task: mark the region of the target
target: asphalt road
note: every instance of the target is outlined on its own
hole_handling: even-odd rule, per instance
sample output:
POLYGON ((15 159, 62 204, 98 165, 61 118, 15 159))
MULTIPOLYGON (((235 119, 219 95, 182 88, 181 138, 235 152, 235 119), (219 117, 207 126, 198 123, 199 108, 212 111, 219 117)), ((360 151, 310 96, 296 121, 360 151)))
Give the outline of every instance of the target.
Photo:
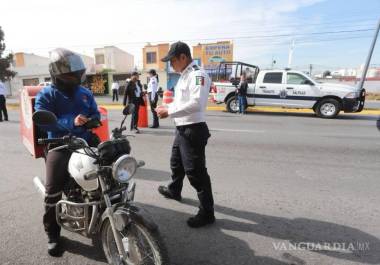
MULTIPOLYGON (((137 185, 136 200, 150 211, 159 226, 169 251, 172 263, 178 265, 252 265, 319 264, 323 265, 380 264, 380 210, 378 205, 380 198, 380 140, 380 132, 375 126, 377 117, 344 115, 334 120, 317 119, 311 114, 294 114, 256 113, 242 116, 221 112, 208 112, 207 117, 212 134, 207 149, 207 163, 213 184, 217 222, 214 226, 195 230, 188 228, 185 223, 187 218, 197 211, 196 194, 187 181, 184 186, 183 203, 162 199, 156 191, 158 186, 167 183, 170 177, 169 168, 169 158, 174 126, 170 120, 163 121, 160 130, 145 129, 142 134, 130 139, 135 157, 146 161, 146 165, 136 176, 137 185)), ((17 111, 10 111, 10 122, 0 124, 0 159, 1 163, 0 180, 0 264, 106 264, 101 251, 93 247, 90 240, 63 231, 65 251, 61 258, 47 257, 46 240, 42 225, 42 199, 33 186, 32 179, 35 175, 44 176, 44 163, 29 156, 20 141, 17 111)), ((116 126, 122 118, 118 111, 111 111, 110 116, 111 127, 116 126)))

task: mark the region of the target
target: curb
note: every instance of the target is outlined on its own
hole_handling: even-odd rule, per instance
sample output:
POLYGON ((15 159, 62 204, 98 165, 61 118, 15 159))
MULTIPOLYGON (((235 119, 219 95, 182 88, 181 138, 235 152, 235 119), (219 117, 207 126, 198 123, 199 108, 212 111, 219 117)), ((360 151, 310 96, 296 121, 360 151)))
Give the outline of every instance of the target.
MULTIPOLYGON (((273 112, 294 113, 314 113, 314 111, 310 109, 292 109, 288 108, 272 107, 248 107, 248 111, 251 112, 269 112, 275 113, 273 112)), ((340 113, 343 114, 366 115, 380 115, 380 109, 365 109, 361 112, 357 113, 340 113)), ((98 105, 110 110, 119 110, 123 109, 123 106, 119 104, 105 104, 99 101, 98 105)), ((224 111, 227 109, 223 106, 209 106, 208 105, 207 110, 212 111, 224 111)), ((8 103, 7 106, 10 109, 18 109, 19 107, 19 103, 8 103)))

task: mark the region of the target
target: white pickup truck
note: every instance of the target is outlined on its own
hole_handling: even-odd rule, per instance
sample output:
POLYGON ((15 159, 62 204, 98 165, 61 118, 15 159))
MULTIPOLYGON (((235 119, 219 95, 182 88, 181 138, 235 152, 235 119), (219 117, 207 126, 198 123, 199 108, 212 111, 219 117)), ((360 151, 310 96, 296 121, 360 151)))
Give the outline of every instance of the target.
POLYGON ((284 70, 261 70, 256 66, 238 62, 225 62, 220 64, 217 76, 212 88, 215 93, 214 100, 218 103, 225 103, 229 112, 238 112, 238 105, 235 90, 239 83, 240 76, 243 72, 246 73, 248 83, 248 91, 247 96, 248 106, 274 106, 290 108, 306 108, 313 109, 317 116, 324 118, 333 118, 338 115, 340 111, 349 112, 361 112, 364 106, 365 96, 365 90, 346 85, 327 83, 319 83, 315 81, 308 76, 301 72, 288 69, 284 70))

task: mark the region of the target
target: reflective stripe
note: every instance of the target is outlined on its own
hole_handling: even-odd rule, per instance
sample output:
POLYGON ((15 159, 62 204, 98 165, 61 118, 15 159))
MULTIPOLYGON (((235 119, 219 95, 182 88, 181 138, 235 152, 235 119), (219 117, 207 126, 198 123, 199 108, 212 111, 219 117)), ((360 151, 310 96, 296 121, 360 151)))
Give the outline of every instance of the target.
POLYGON ((45 197, 47 198, 51 198, 56 197, 62 195, 62 191, 52 194, 47 194, 46 192, 45 197))
POLYGON ((45 206, 50 207, 55 207, 56 205, 56 203, 44 203, 45 206))

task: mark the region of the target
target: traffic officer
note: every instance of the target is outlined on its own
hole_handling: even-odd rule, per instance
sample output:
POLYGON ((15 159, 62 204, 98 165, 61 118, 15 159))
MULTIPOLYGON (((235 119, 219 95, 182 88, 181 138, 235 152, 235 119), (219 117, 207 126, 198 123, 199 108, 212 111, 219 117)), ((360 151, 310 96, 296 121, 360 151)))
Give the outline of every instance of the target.
POLYGON ((210 135, 208 127, 205 121, 205 114, 211 81, 207 73, 193 62, 188 45, 182 42, 177 42, 171 45, 168 54, 161 61, 165 62, 169 61, 175 71, 181 74, 179 79, 175 88, 175 95, 173 103, 166 106, 161 106, 157 107, 157 113, 160 118, 165 118, 169 116, 173 118, 176 126, 176 132, 171 155, 170 164, 172 172, 172 182, 167 186, 160 186, 158 189, 159 193, 168 198, 180 201, 184 177, 187 176, 192 186, 196 189, 200 204, 199 210, 197 214, 187 220, 187 224, 191 227, 195 228, 204 226, 215 222, 214 211, 214 202, 213 198, 210 178, 206 167, 205 148, 210 135))
POLYGON ((159 120, 157 114, 155 110, 157 106, 158 98, 158 76, 155 70, 151 69, 148 73, 149 73, 149 80, 147 88, 147 93, 148 93, 151 110, 153 118, 153 125, 149 128, 158 128, 159 126, 159 120))
MULTIPOLYGON (((97 145, 92 142, 94 136, 82 126, 91 118, 100 119, 100 115, 98 111, 97 105, 91 92, 80 85, 84 78, 86 69, 80 56, 66 49, 56 49, 51 52, 50 59, 49 69, 52 81, 52 85, 44 88, 36 95, 35 110, 45 110, 53 112, 57 117, 58 121, 56 125, 39 127, 47 132, 48 138, 52 138, 66 136, 69 130, 72 135, 83 138, 91 145, 97 145)), ((45 212, 43 218, 44 227, 48 237, 48 253, 53 256, 59 255, 59 246, 60 228, 56 220, 55 205, 61 199, 63 187, 65 183, 70 178, 67 168, 71 153, 64 149, 59 151, 48 152, 46 158, 46 182, 45 187, 46 191, 45 200, 45 212)), ((49 146, 48 149, 50 149, 57 146, 49 146)))

